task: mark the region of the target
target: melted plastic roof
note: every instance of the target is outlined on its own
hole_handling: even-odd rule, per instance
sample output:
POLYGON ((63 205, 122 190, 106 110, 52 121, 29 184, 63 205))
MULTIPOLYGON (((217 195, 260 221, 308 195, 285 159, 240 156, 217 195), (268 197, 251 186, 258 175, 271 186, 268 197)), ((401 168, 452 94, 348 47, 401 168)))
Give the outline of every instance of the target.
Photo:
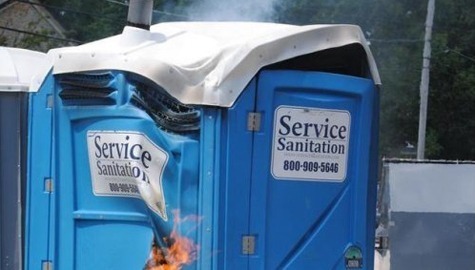
POLYGON ((149 31, 126 26, 122 34, 80 46, 53 50, 49 53, 54 59, 54 74, 108 70, 119 70, 131 72, 146 77, 162 87, 174 97, 186 104, 198 104, 228 107, 232 105, 248 83, 262 67, 299 56, 352 44, 361 44, 366 53, 370 71, 375 84, 381 84, 375 62, 360 27, 351 25, 316 25, 300 26, 266 23, 234 22, 174 22, 153 25, 149 31))

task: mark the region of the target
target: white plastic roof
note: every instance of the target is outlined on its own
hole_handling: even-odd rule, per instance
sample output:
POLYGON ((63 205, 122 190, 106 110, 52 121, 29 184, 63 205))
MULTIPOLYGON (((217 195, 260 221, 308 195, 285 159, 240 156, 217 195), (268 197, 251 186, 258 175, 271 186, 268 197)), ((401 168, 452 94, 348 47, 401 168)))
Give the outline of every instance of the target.
POLYGON ((303 55, 331 48, 357 43, 361 44, 366 51, 372 77, 376 84, 381 84, 375 62, 360 27, 351 25, 316 25, 300 26, 266 23, 236 22, 174 22, 153 25, 150 31, 129 27, 125 27, 122 34, 80 46, 53 50, 49 53, 54 60, 53 74, 106 70, 122 70, 142 75, 161 86, 173 96, 185 104, 194 104, 213 105, 227 107, 231 106, 255 74, 264 66, 303 55))
POLYGON ((23 49, 3 47, 0 47, 0 92, 32 92, 37 91, 43 80, 51 68, 52 64, 44 53, 37 52, 23 49))

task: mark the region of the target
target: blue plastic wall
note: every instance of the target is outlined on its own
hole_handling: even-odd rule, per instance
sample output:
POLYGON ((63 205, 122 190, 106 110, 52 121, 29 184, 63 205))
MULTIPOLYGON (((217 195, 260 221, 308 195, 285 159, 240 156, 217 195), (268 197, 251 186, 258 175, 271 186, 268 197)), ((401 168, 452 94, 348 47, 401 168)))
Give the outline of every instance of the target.
MULTIPOLYGON (((345 254, 350 247, 362 250, 361 269, 372 269, 373 264, 377 158, 378 98, 373 82, 368 79, 316 72, 279 70, 260 72, 249 84, 232 108, 195 107, 200 113, 199 131, 176 133, 165 130, 148 114, 131 101, 139 77, 117 72, 109 72, 101 89, 107 94, 72 99, 66 94, 65 77, 49 75, 42 88, 31 100, 30 144, 26 235, 26 269, 38 269, 47 261, 56 269, 143 269, 155 234, 161 242, 173 229, 173 210, 179 209, 182 217, 191 217, 198 222, 179 225, 179 231, 200 245, 196 261, 184 269, 346 269, 345 254), (154 175, 152 181, 162 179, 167 220, 149 209, 144 201, 136 196, 103 196, 94 188, 93 155, 98 148, 87 141, 97 134, 110 134, 123 139, 129 134, 139 134, 165 153, 167 159, 161 176, 154 175), (304 117, 307 112, 316 116, 315 121, 323 121, 320 115, 338 124, 329 134, 334 137, 322 141, 343 145, 340 155, 309 155, 308 159, 291 149, 280 150, 278 133, 292 132, 298 137, 303 134, 304 127, 294 123, 284 116, 288 112, 295 118, 304 117), (247 130, 249 112, 261 113, 261 124, 257 131, 247 130), (255 237, 255 249, 253 254, 243 254, 243 237, 255 237), (308 169, 289 167, 288 161, 305 163, 308 169), (319 166, 321 171, 308 172, 310 162, 319 166), (50 181, 54 184, 51 193, 46 187, 50 181)), ((86 78, 79 91, 99 91, 88 86, 86 78)), ((308 122, 306 136, 312 132, 308 122)), ((298 140, 288 135, 287 140, 298 140)))
MULTIPOLYGON (((29 174, 26 254, 26 269, 40 269, 42 264, 51 263, 55 269, 143 269, 148 258, 154 236, 167 237, 173 227, 173 209, 180 209, 182 217, 197 212, 198 157, 199 145, 199 134, 179 135, 162 131, 146 112, 130 103, 135 87, 122 73, 111 72, 100 76, 85 76, 84 82, 74 74, 63 77, 49 76, 40 91, 32 97, 30 136, 29 174), (91 168, 99 165, 91 162, 91 155, 98 154, 103 145, 90 138, 102 134, 103 138, 111 133, 120 142, 126 143, 129 136, 140 136, 166 153, 167 161, 161 175, 153 175, 149 181, 155 181, 161 176, 168 217, 163 218, 152 212, 138 194, 135 185, 120 186, 120 194, 114 195, 112 189, 104 194, 96 194, 91 168), (76 97, 66 90, 83 92, 92 91, 100 92, 112 89, 109 95, 76 97), (52 192, 47 191, 48 181, 52 182, 52 192)), ((119 158, 112 158, 103 162, 124 162, 119 158)), ((134 147, 135 154, 145 146, 134 147)))

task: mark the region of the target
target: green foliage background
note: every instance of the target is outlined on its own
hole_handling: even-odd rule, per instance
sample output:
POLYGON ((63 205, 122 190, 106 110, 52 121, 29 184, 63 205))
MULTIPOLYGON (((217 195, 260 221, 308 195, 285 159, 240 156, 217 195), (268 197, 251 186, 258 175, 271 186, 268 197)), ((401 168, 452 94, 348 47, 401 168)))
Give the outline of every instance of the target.
MULTIPOLYGON (((370 43, 378 65, 383 84, 381 88, 381 115, 380 152, 383 157, 410 157, 407 146, 412 145, 416 148, 418 128, 419 106, 419 88, 422 60, 422 53, 427 1, 397 0, 295 0, 291 1, 277 0, 274 3, 274 22, 300 25, 311 24, 344 23, 360 25, 370 43)), ((426 158, 443 159, 475 160, 475 98, 475 15, 475 0, 436 0, 436 8, 433 31, 430 88, 426 145, 426 158)), ((123 1, 91 0, 46 0, 42 1, 67 30, 68 37, 85 43, 116 34, 121 32, 126 21, 127 8, 123 1)), ((186 20, 188 7, 196 1, 186 0, 155 0, 154 22, 186 20)))

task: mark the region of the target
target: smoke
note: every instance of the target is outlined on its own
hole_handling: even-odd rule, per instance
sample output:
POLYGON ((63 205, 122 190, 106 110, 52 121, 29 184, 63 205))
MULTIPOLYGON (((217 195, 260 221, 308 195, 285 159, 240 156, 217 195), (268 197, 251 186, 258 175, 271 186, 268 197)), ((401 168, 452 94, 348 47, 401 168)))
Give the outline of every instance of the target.
POLYGON ((197 1, 192 4, 185 10, 190 20, 195 21, 272 21, 274 16, 276 2, 279 0, 209 0, 203 0, 201 1, 197 1))

